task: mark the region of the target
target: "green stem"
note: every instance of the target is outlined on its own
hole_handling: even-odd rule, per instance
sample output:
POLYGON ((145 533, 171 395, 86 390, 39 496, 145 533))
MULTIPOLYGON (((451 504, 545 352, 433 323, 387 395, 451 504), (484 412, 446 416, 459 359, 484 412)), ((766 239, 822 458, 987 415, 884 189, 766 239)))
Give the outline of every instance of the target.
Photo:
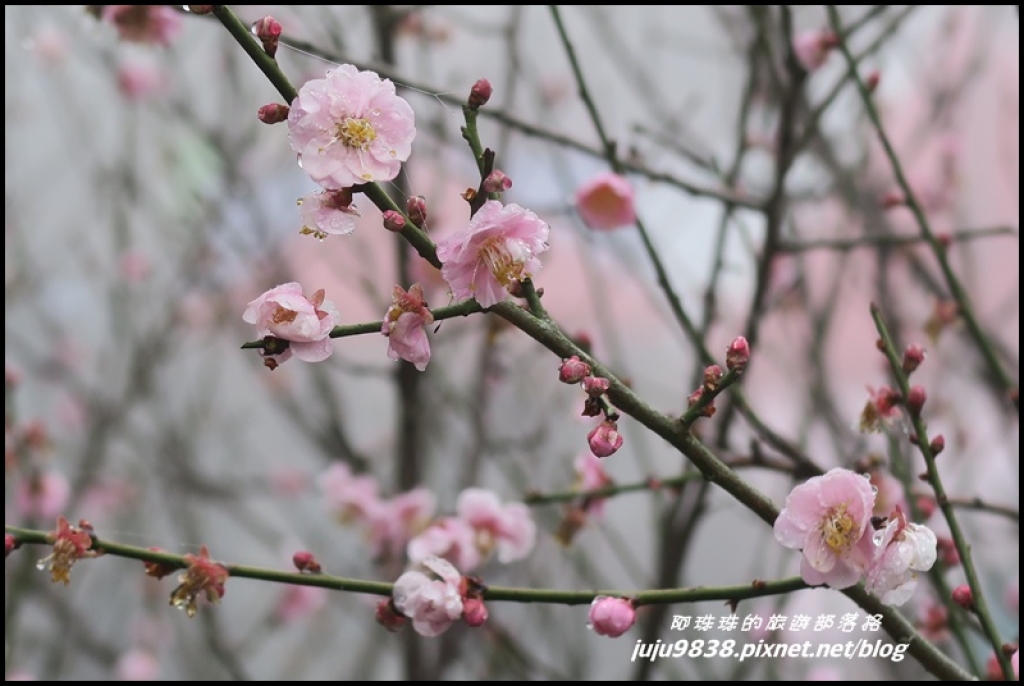
MULTIPOLYGON (((919 413, 914 413, 906 410, 917 438, 916 442, 926 464, 928 481, 934 491, 937 503, 943 514, 960 557, 963 570, 973 596, 975 613, 994 651, 1006 680, 1011 681, 1016 679, 1008 656, 1003 653, 1001 640, 987 606, 973 560, 970 546, 967 542, 944 489, 928 438, 926 425, 919 413)), ((902 359, 882 318, 878 306, 872 303, 871 315, 883 343, 883 351, 889 362, 899 390, 903 398, 907 398, 910 390, 909 378, 902 368, 902 359)))
POLYGON ((261 43, 253 34, 249 26, 245 25, 227 6, 215 5, 212 12, 256 64, 289 105, 297 96, 297 92, 274 58, 270 57, 265 51, 261 43))
POLYGON ((640 482, 619 485, 615 484, 586 491, 571 491, 545 494, 537 493, 530 493, 524 496, 522 502, 528 505, 543 505, 582 500, 589 500, 613 497, 617 495, 634 492, 652 491, 682 487, 685 483, 702 477, 699 472, 692 472, 681 476, 665 479, 650 479, 640 482))

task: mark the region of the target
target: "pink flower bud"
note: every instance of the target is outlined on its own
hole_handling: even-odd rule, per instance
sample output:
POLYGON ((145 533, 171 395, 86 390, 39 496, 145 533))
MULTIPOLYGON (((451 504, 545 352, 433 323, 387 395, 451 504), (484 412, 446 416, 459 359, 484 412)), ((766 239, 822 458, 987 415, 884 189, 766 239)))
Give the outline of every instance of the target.
POLYGON ((704 370, 703 379, 703 387, 710 392, 716 391, 723 376, 723 371, 721 367, 717 365, 711 365, 704 370))
POLYGON ((489 613, 482 599, 474 598, 467 598, 463 604, 463 613, 462 618, 468 625, 475 628, 480 626, 488 619, 489 613))
POLYGON ((942 453, 945 447, 945 440, 943 434, 938 434, 930 441, 930 447, 933 459, 942 453))
POLYGON ((9 534, 5 534, 5 559, 16 547, 16 541, 13 535, 9 534))
POLYGON ((267 16, 257 21, 252 25, 252 31, 262 43, 265 51, 267 55, 273 58, 276 54, 279 43, 279 39, 282 33, 283 29, 280 23, 271 16, 267 16))
POLYGON ((494 170, 485 178, 482 184, 483 191, 487 193, 499 193, 509 190, 512 186, 512 180, 500 170, 494 170))
MULTIPOLYGON (((698 388, 688 396, 687 400, 689 408, 692 408, 698 404, 703 396, 706 389, 703 386, 698 388)), ((710 418, 715 414, 716 410, 713 401, 701 409, 700 416, 710 418)))
POLYGON ((749 343, 743 336, 738 336, 729 346, 726 353, 726 363, 727 369, 739 373, 744 370, 749 361, 751 353, 749 343))
POLYGON ((480 108, 488 102, 493 92, 492 84, 486 79, 479 79, 472 87, 469 97, 467 101, 467 105, 470 109, 475 110, 480 108))
POLYGON ((407 622, 407 618, 400 614, 394 606, 392 600, 390 599, 381 600, 376 607, 375 616, 376 621, 389 632, 398 632, 407 622))
POLYGON ((290 109, 287 105, 276 103, 269 103, 259 108, 258 113, 258 119, 265 124, 273 124, 282 122, 287 120, 290 109))
POLYGON ((618 431, 616 422, 611 420, 606 420, 589 432, 588 437, 588 442, 591 450, 594 455, 600 458, 606 457, 615 453, 622 445, 624 440, 622 436, 618 431))
POLYGON ((322 572, 320 564, 312 553, 307 551, 299 551, 293 554, 293 563, 297 570, 301 572, 318 573, 322 572))
POLYGON ((953 540, 948 537, 938 537, 936 544, 938 557, 942 560, 945 566, 950 567, 957 566, 960 562, 960 556, 953 540))
POLYGON ((951 596, 952 601, 957 605, 966 610, 972 610, 974 607, 974 601, 972 592, 968 585, 962 584, 953 589, 951 596))
POLYGON ((926 400, 926 393, 923 387, 919 385, 914 385, 909 391, 905 403, 910 414, 915 416, 919 415, 926 400))
POLYGON ((865 79, 865 86, 869 93, 873 93, 878 87, 880 80, 880 73, 877 69, 870 72, 865 79))
POLYGON ((583 387, 587 394, 591 396, 600 396, 607 392, 610 386, 609 380, 605 378, 589 376, 583 379, 583 387))
POLYGON ((917 506, 922 518, 927 519, 933 514, 937 508, 937 504, 934 498, 922 495, 917 497, 917 506))
POLYGON ((591 375, 591 369, 590 365, 583 361, 577 356, 573 356, 563 361, 559 370, 559 380, 564 383, 569 384, 576 384, 581 382, 587 377, 591 375))
POLYGON ((925 359, 925 351, 920 345, 912 344, 907 346, 904 352, 902 363, 902 368, 905 373, 909 374, 916 370, 925 359))
POLYGON ((589 625, 597 634, 614 638, 622 635, 634 625, 636 620, 636 613, 632 601, 627 599, 604 596, 597 596, 592 603, 589 612, 589 625))
POLYGON ((426 201, 423 196, 412 196, 407 200, 406 207, 406 213, 411 221, 418 226, 423 227, 427 218, 427 212, 426 201))
POLYGON ((406 225, 405 219, 398 211, 388 210, 383 213, 383 218, 384 228, 390 231, 398 233, 404 229, 406 225))

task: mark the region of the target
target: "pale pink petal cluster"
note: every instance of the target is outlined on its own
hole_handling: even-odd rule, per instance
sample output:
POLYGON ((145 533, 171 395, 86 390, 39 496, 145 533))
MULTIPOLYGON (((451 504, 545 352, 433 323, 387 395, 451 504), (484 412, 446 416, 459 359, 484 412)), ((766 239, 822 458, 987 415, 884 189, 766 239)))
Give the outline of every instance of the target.
POLYGON ((182 30, 182 19, 170 5, 140 5, 136 6, 114 5, 102 5, 100 17, 103 21, 110 23, 116 28, 121 39, 129 42, 144 43, 169 46, 182 30))
POLYGON ((354 475, 345 463, 334 463, 317 478, 317 484, 324 495, 329 510, 333 512, 344 522, 360 521, 366 518, 379 507, 380 500, 377 481, 371 476, 363 475, 354 475))
POLYGON ((534 213, 516 204, 505 205, 493 200, 485 203, 472 218, 466 230, 440 241, 437 246, 437 254, 442 264, 442 274, 456 300, 474 297, 483 308, 491 307, 505 299, 508 287, 534 275, 541 267, 538 254, 548 249, 549 226, 534 213))
POLYGON ((431 353, 426 327, 433 323, 434 319, 425 302, 422 286, 416 283, 407 291, 396 285, 393 291, 393 302, 385 315, 382 325, 382 332, 389 340, 388 353, 389 358, 396 361, 400 359, 410 362, 420 371, 424 371, 430 359, 431 353))
POLYGON ((867 570, 866 589, 888 605, 901 605, 911 598, 916 588, 918 573, 930 570, 937 558, 937 540, 935 535, 928 527, 907 521, 901 509, 897 508, 884 528, 876 534, 876 546, 875 557, 867 570))
MULTIPOLYGON (((321 289, 310 298, 304 296, 300 283, 290 282, 273 288, 249 303, 243 315, 243 321, 256 326, 258 337, 272 336, 290 343, 287 352, 292 352, 298 359, 308 362, 316 362, 328 359, 333 350, 329 333, 340 321, 340 316, 332 302, 325 300, 325 292, 321 289)), ((282 355, 281 362, 288 357, 282 355)))
POLYGON ((458 499, 456 508, 459 517, 466 521, 477 533, 477 545, 485 556, 496 547, 498 560, 503 564, 512 562, 525 558, 532 550, 536 542, 537 528, 529 508, 522 503, 514 502, 503 505, 496 494, 488 490, 477 488, 468 488, 461 493, 458 499))
POLYGON ((774 536, 785 547, 802 551, 801 576, 810 585, 828 584, 831 588, 844 589, 857 583, 874 556, 871 521, 875 494, 867 478, 845 469, 835 468, 822 476, 814 477, 794 488, 774 524, 774 536))
POLYGON ((359 216, 358 211, 350 204, 352 199, 351 194, 340 190, 319 190, 306 195, 298 200, 302 225, 300 232, 304 235, 311 235, 322 240, 328 235, 348 235, 355 231, 355 217, 359 216))
POLYGON ((400 556, 411 539, 428 527, 436 512, 436 496, 426 488, 418 487, 381 501, 366 515, 367 535, 375 556, 390 559, 400 556))
POLYGON ((18 480, 15 488, 14 497, 15 509, 21 517, 51 520, 54 519, 63 512, 68 503, 71 490, 69 482, 64 475, 56 471, 46 471, 35 475, 30 475, 18 480))
POLYGON ((594 630, 597 634, 614 638, 622 635, 634 625, 636 620, 636 614, 633 602, 627 599, 605 596, 598 596, 592 602, 589 612, 589 622, 588 627, 594 630))
POLYGON ((595 230, 608 231, 632 225, 636 222, 635 203, 635 194, 632 186, 628 180, 621 176, 612 172, 602 172, 582 185, 575 191, 574 204, 581 218, 588 227, 595 230))
POLYGON ((299 157, 300 165, 313 180, 325 188, 340 189, 368 182, 390 181, 397 176, 402 164, 410 155, 412 142, 416 133, 413 110, 407 102, 396 94, 394 83, 371 71, 359 71, 356 67, 346 64, 329 70, 324 78, 307 81, 290 105, 288 120, 290 145, 299 157))
POLYGON ((393 587, 392 597, 395 608, 411 620, 415 631, 421 635, 430 637, 439 635, 445 631, 461 617, 463 612, 463 600, 461 590, 462 577, 458 570, 447 561, 432 555, 424 560, 422 565, 430 574, 415 570, 406 572, 397 579, 393 587))
POLYGON ((483 560, 477 544, 477 532, 469 523, 457 517, 445 517, 438 520, 408 542, 407 555, 411 564, 419 563, 431 556, 441 557, 453 563, 457 568, 468 571, 475 569, 483 560))

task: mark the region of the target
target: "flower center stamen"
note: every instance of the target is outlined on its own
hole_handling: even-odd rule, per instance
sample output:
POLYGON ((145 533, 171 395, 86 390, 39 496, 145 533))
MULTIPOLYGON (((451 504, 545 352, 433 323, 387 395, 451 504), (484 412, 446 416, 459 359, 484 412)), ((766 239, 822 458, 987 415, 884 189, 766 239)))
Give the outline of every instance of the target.
POLYGON ((846 505, 842 504, 837 508, 831 511, 824 523, 823 528, 824 539, 827 546, 835 553, 842 554, 849 550, 855 542, 856 534, 854 520, 846 511, 846 505))
POLYGON ((370 144, 376 139, 377 134, 371 123, 366 119, 349 117, 338 123, 336 131, 336 138, 341 141, 348 147, 365 151, 369 149, 370 144))
POLYGON ((515 255, 526 251, 514 249, 519 245, 499 237, 494 237, 487 240, 481 248, 480 254, 494 277, 502 286, 507 287, 513 282, 522 280, 525 276, 524 272, 525 264, 528 255, 515 255))

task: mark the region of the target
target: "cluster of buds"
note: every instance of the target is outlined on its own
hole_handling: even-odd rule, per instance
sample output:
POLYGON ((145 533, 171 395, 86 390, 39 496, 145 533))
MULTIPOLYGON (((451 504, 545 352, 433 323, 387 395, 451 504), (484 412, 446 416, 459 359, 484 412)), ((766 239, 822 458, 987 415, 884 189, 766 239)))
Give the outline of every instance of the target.
MULTIPOLYGON (((726 374, 719 365, 711 365, 706 367, 703 373, 702 385, 690 394, 687 398, 688 408, 692 409, 697 408, 696 416, 710 418, 715 414, 714 397, 724 388, 723 384, 726 374)), ((750 347, 748 341, 741 336, 733 340, 728 347, 726 353, 726 367, 732 376, 726 380, 726 384, 730 383, 744 371, 750 359, 750 347)))
POLYGON ((611 410, 604 398, 610 387, 609 379, 592 375, 592 366, 575 355, 562 361, 559 370, 559 381, 572 385, 581 384, 587 395, 581 415, 594 417, 604 415, 604 421, 588 433, 588 443, 593 454, 598 457, 606 457, 616 452, 623 445, 623 436, 618 432, 617 423, 618 415, 611 410))

